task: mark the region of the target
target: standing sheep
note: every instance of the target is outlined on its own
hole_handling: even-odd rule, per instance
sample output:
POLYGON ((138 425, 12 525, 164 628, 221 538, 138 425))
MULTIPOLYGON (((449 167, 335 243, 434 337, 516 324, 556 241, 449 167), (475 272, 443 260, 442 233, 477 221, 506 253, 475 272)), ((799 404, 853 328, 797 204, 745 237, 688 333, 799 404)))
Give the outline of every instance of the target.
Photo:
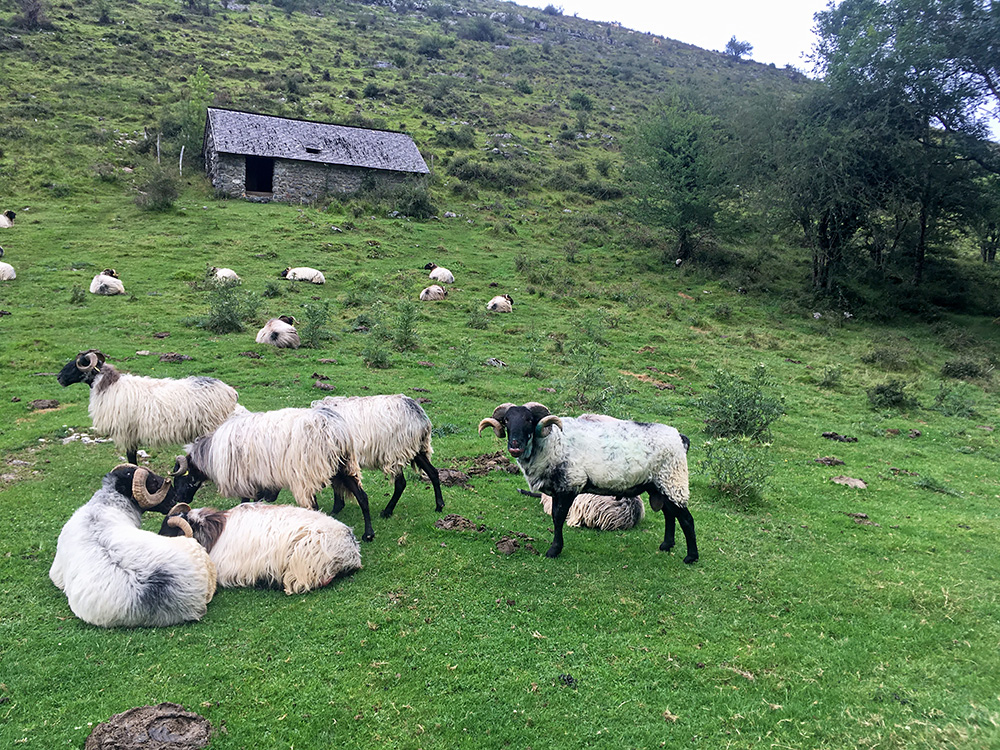
POLYGON ((113 295, 124 294, 124 287, 115 269, 108 268, 96 275, 92 280, 89 290, 92 293, 102 295, 113 295))
POLYGON ((487 310, 500 313, 511 313, 513 301, 509 294, 505 294, 494 297, 487 303, 486 308, 487 310))
POLYGON ((13 211, 8 209, 3 211, 0 215, 0 228, 12 228, 16 215, 13 211))
POLYGON ((454 276, 450 270, 436 265, 432 261, 424 266, 424 270, 430 270, 429 278, 436 282, 448 284, 454 284, 454 276))
POLYGON ((447 290, 440 286, 435 284, 425 288, 420 292, 419 299, 422 301, 439 301, 444 299, 447 295, 447 290))
POLYGON ((351 433, 344 417, 329 408, 315 408, 288 408, 265 412, 250 412, 235 414, 209 434, 199 438, 186 448, 186 455, 178 457, 174 472, 178 502, 188 502, 207 479, 214 482, 220 495, 246 501, 259 497, 274 499, 281 489, 289 489, 299 507, 318 509, 316 495, 326 486, 331 484, 354 495, 361 509, 365 522, 364 542, 374 539, 367 495, 361 487, 361 473, 351 433))
MULTIPOLYGON (((437 512, 443 511, 444 506, 438 471, 429 461, 433 451, 431 444, 432 423, 418 402, 403 394, 357 397, 329 397, 312 402, 312 408, 324 407, 333 409, 345 419, 354 441, 360 468, 381 470, 394 481, 394 493, 380 516, 389 518, 406 486, 404 470, 408 464, 425 473, 433 484, 437 512)), ((335 493, 334 512, 338 512, 345 505, 342 493, 335 493)))
MULTIPOLYGON (((12 280, 16 278, 16 272, 11 264, 4 262, 0 262, 0 281, 12 280)), ((0 258, 4 257, 4 249, 0 246, 0 258)))
POLYGON ((287 268, 281 272, 280 276, 289 280, 296 280, 310 282, 316 284, 325 284, 325 277, 322 272, 316 269, 307 267, 296 267, 294 268, 287 268))
POLYGON ((135 465, 120 465, 104 476, 101 489, 64 524, 58 539, 56 553, 49 573, 51 581, 66 594, 70 608, 76 616, 88 623, 103 627, 161 627, 202 619, 216 588, 216 569, 205 549, 192 538, 168 539, 140 528, 142 511, 151 510, 167 514, 174 504, 174 493, 169 481, 135 465))
POLYGON ((228 418, 237 407, 238 394, 232 387, 215 378, 193 376, 181 379, 147 377, 122 373, 105 361, 105 354, 92 349, 81 353, 62 368, 56 379, 63 387, 82 382, 90 387, 89 413, 95 430, 110 436, 118 449, 126 451, 127 461, 135 463, 139 446, 158 446, 184 444, 211 431, 228 418))
POLYGON ((563 548, 563 526, 574 500, 581 492, 617 496, 648 494, 650 506, 654 511, 664 510, 665 534, 660 551, 670 550, 675 544, 675 521, 681 526, 687 545, 686 564, 698 560, 694 522, 687 505, 689 498, 687 451, 690 441, 674 428, 663 424, 626 421, 603 415, 583 415, 577 418, 554 416, 542 403, 530 402, 522 406, 506 403, 496 407, 492 417, 481 420, 478 431, 489 425, 500 439, 507 435, 508 452, 515 458, 532 491, 547 493, 553 497, 554 540, 546 553, 547 557, 557 557, 563 548))
POLYGON ((294 317, 284 315, 276 318, 269 319, 265 325, 257 332, 256 342, 269 344, 279 348, 290 348, 297 349, 300 345, 300 338, 294 325, 295 321, 294 317))
POLYGON ((359 544, 352 530, 341 522, 317 511, 288 505, 274 506, 263 503, 245 503, 225 511, 205 507, 192 510, 186 503, 176 504, 161 526, 160 535, 177 536, 187 531, 174 520, 179 517, 189 525, 195 539, 205 548, 216 567, 219 585, 224 587, 281 586, 287 594, 304 593, 327 585, 337 578, 362 568, 359 544))

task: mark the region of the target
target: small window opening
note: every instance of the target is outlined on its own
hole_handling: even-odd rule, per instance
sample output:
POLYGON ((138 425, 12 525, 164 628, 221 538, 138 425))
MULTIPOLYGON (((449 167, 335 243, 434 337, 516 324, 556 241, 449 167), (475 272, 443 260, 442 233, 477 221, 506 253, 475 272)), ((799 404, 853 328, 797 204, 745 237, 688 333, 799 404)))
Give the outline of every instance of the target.
POLYGON ((248 155, 246 159, 246 192, 251 193, 273 193, 273 178, 274 162, 272 158, 252 156, 248 155))
POLYGON ((307 147, 309 146, 305 147, 306 152, 312 154, 317 154, 321 153, 321 149, 317 147, 307 147))

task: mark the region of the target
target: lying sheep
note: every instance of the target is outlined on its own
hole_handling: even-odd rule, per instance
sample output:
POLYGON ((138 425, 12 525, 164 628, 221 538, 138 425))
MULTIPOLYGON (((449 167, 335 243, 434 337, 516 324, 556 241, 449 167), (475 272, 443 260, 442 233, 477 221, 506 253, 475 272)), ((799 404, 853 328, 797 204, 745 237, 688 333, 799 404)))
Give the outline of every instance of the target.
POLYGON ((438 266, 432 262, 430 262, 424 266, 424 270, 430 270, 429 278, 436 282, 450 284, 454 284, 454 276, 451 271, 445 268, 438 266))
POLYGON ((509 294, 504 294, 493 298, 487 303, 486 308, 487 310, 500 313, 511 313, 513 301, 509 294))
POLYGON ((300 338, 294 325, 296 321, 292 316, 283 315, 277 318, 269 319, 265 325, 257 332, 256 343, 269 344, 279 348, 290 348, 297 349, 300 345, 300 338))
MULTIPOLYGON (((444 505, 438 471, 429 461, 433 451, 431 444, 432 423, 418 402, 403 394, 357 397, 329 397, 312 402, 312 408, 325 407, 333 409, 345 419, 351 432, 361 469, 379 469, 394 480, 394 491, 391 499, 381 514, 384 519, 390 517, 406 485, 404 470, 408 464, 424 472, 433 485, 437 512, 443 511, 444 505)), ((335 493, 334 512, 338 512, 344 505, 343 495, 335 493)))
MULTIPOLYGON (((626 530, 636 527, 644 517, 644 507, 640 496, 621 497, 581 493, 574 501, 566 518, 566 524, 570 526, 608 531, 615 530, 626 530)), ((552 496, 544 493, 537 493, 520 490, 524 494, 539 498, 543 511, 546 515, 552 516, 552 496)))
POLYGON ((0 228, 12 228, 16 215, 16 213, 8 209, 3 211, 0 215, 0 228))
MULTIPOLYGON (((0 281, 12 280, 16 278, 16 274, 13 266, 5 262, 0 262, 0 281)), ((4 257, 4 249, 0 246, 0 258, 4 257)))
POLYGON ((82 382, 90 387, 89 413, 95 430, 110 436, 118 449, 126 451, 127 461, 135 463, 139 446, 158 446, 184 444, 211 431, 228 418, 237 407, 238 394, 232 387, 215 378, 193 376, 181 379, 147 377, 122 373, 106 362, 105 354, 92 349, 81 353, 62 368, 56 379, 63 387, 82 382))
POLYGON ((169 482, 144 468, 127 464, 118 466, 104 477, 101 488, 63 526, 49 575, 52 582, 66 594, 70 608, 76 616, 88 623, 103 627, 161 627, 202 619, 217 587, 215 566, 203 547, 190 538, 169 539, 140 528, 142 511, 151 510, 167 514, 174 504, 174 492, 169 482))
POLYGON ((124 294, 124 287, 115 269, 108 268, 96 275, 92 280, 89 290, 91 293, 103 295, 111 295, 124 294))
POLYGON ((327 585, 337 578, 362 568, 359 543, 349 526, 320 512, 294 506, 274 506, 263 503, 246 503, 225 511, 205 507, 192 510, 187 504, 180 503, 173 508, 161 526, 160 535, 176 536, 187 532, 173 520, 181 517, 189 526, 195 539, 205 548, 216 567, 219 585, 224 587, 281 586, 287 594, 304 593, 327 585))
POLYGON ((654 511, 663 510, 665 519, 665 535, 659 550, 666 551, 674 546, 676 520, 683 531, 687 546, 686 564, 698 560, 694 522, 687 505, 689 498, 687 451, 690 440, 668 425, 620 420, 604 415, 583 415, 577 418, 554 416, 542 403, 530 402, 522 406, 506 403, 497 407, 492 417, 481 420, 478 431, 489 425, 500 439, 507 435, 508 451, 515 458, 532 491, 547 493, 553 497, 554 540, 546 553, 547 558, 558 556, 563 547, 563 526, 576 497, 583 492, 605 495, 626 496, 648 493, 650 506, 654 511))
POLYGON ((208 272, 209 277, 218 283, 225 284, 237 284, 241 283, 241 279, 237 273, 232 269, 226 268, 211 267, 208 272))
POLYGON ((445 299, 448 291, 439 285, 432 285, 420 291, 419 299, 422 301, 437 301, 445 299))
POLYGON ((307 267, 297 267, 295 268, 287 268, 281 272, 280 276, 289 280, 296 280, 310 282, 316 284, 325 284, 325 278, 322 272, 316 269, 307 267))
POLYGON ((185 448, 186 455, 178 457, 174 472, 178 502, 188 502, 207 479, 214 482, 220 495, 248 501, 261 496, 272 500, 281 489, 289 489, 299 507, 318 509, 316 495, 329 484, 353 494, 361 508, 365 523, 364 542, 374 539, 367 495, 361 488, 361 474, 352 436, 344 417, 329 408, 315 408, 288 408, 272 411, 235 414, 209 434, 199 438, 185 448))

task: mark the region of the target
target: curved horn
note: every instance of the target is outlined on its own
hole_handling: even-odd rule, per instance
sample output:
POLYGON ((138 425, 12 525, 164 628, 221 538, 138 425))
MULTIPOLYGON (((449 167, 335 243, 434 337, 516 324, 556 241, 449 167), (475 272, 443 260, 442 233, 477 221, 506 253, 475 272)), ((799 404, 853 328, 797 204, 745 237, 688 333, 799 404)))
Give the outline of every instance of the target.
POLYGON ((505 403, 498 406, 494 411, 492 417, 494 420, 503 421, 507 412, 510 408, 516 405, 512 403, 505 403))
POLYGON ((564 429, 560 418, 555 415, 547 415, 540 420, 536 426, 536 431, 541 437, 545 437, 549 435, 553 426, 558 426, 561 431, 564 429))
POLYGON ((530 411, 531 411, 533 415, 539 418, 546 416, 551 413, 548 408, 539 402, 526 402, 523 406, 530 411))
POLYGON ((187 513, 191 511, 191 506, 187 503, 177 503, 173 506, 167 516, 173 516, 182 514, 187 513))
POLYGON ((162 485, 158 491, 150 494, 146 486, 146 481, 151 473, 149 470, 143 467, 137 467, 134 474, 132 488, 133 496, 140 508, 145 509, 153 508, 161 503, 165 499, 170 487, 169 481, 164 480, 162 485))
POLYGON ((171 476, 176 477, 186 475, 189 471, 189 463, 187 455, 180 455, 176 457, 177 468, 171 472, 171 476))
POLYGON ((183 532, 184 536, 189 538, 193 537, 193 529, 188 521, 180 515, 170 515, 166 521, 167 525, 179 529, 183 532))
POLYGON ((95 350, 89 350, 79 354, 76 360, 76 367, 83 372, 89 372, 96 369, 101 363, 100 353, 95 350))
POLYGON ((480 423, 478 429, 478 433, 481 434, 483 428, 488 425, 493 429, 498 438, 503 438, 505 435, 505 429, 503 425, 495 419, 491 418, 485 418, 480 423))

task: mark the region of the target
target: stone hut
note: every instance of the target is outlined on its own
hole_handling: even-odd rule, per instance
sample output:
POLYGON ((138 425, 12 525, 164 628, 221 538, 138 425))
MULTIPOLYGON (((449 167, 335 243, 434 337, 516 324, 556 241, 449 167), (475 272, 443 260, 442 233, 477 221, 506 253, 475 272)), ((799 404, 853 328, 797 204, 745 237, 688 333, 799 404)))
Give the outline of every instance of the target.
POLYGON ((203 145, 206 170, 213 185, 219 193, 255 201, 274 201, 294 203, 309 203, 328 195, 354 192, 360 188, 364 179, 372 176, 393 181, 401 181, 409 174, 426 175, 429 171, 412 138, 404 133, 351 127, 208 107, 203 145))

